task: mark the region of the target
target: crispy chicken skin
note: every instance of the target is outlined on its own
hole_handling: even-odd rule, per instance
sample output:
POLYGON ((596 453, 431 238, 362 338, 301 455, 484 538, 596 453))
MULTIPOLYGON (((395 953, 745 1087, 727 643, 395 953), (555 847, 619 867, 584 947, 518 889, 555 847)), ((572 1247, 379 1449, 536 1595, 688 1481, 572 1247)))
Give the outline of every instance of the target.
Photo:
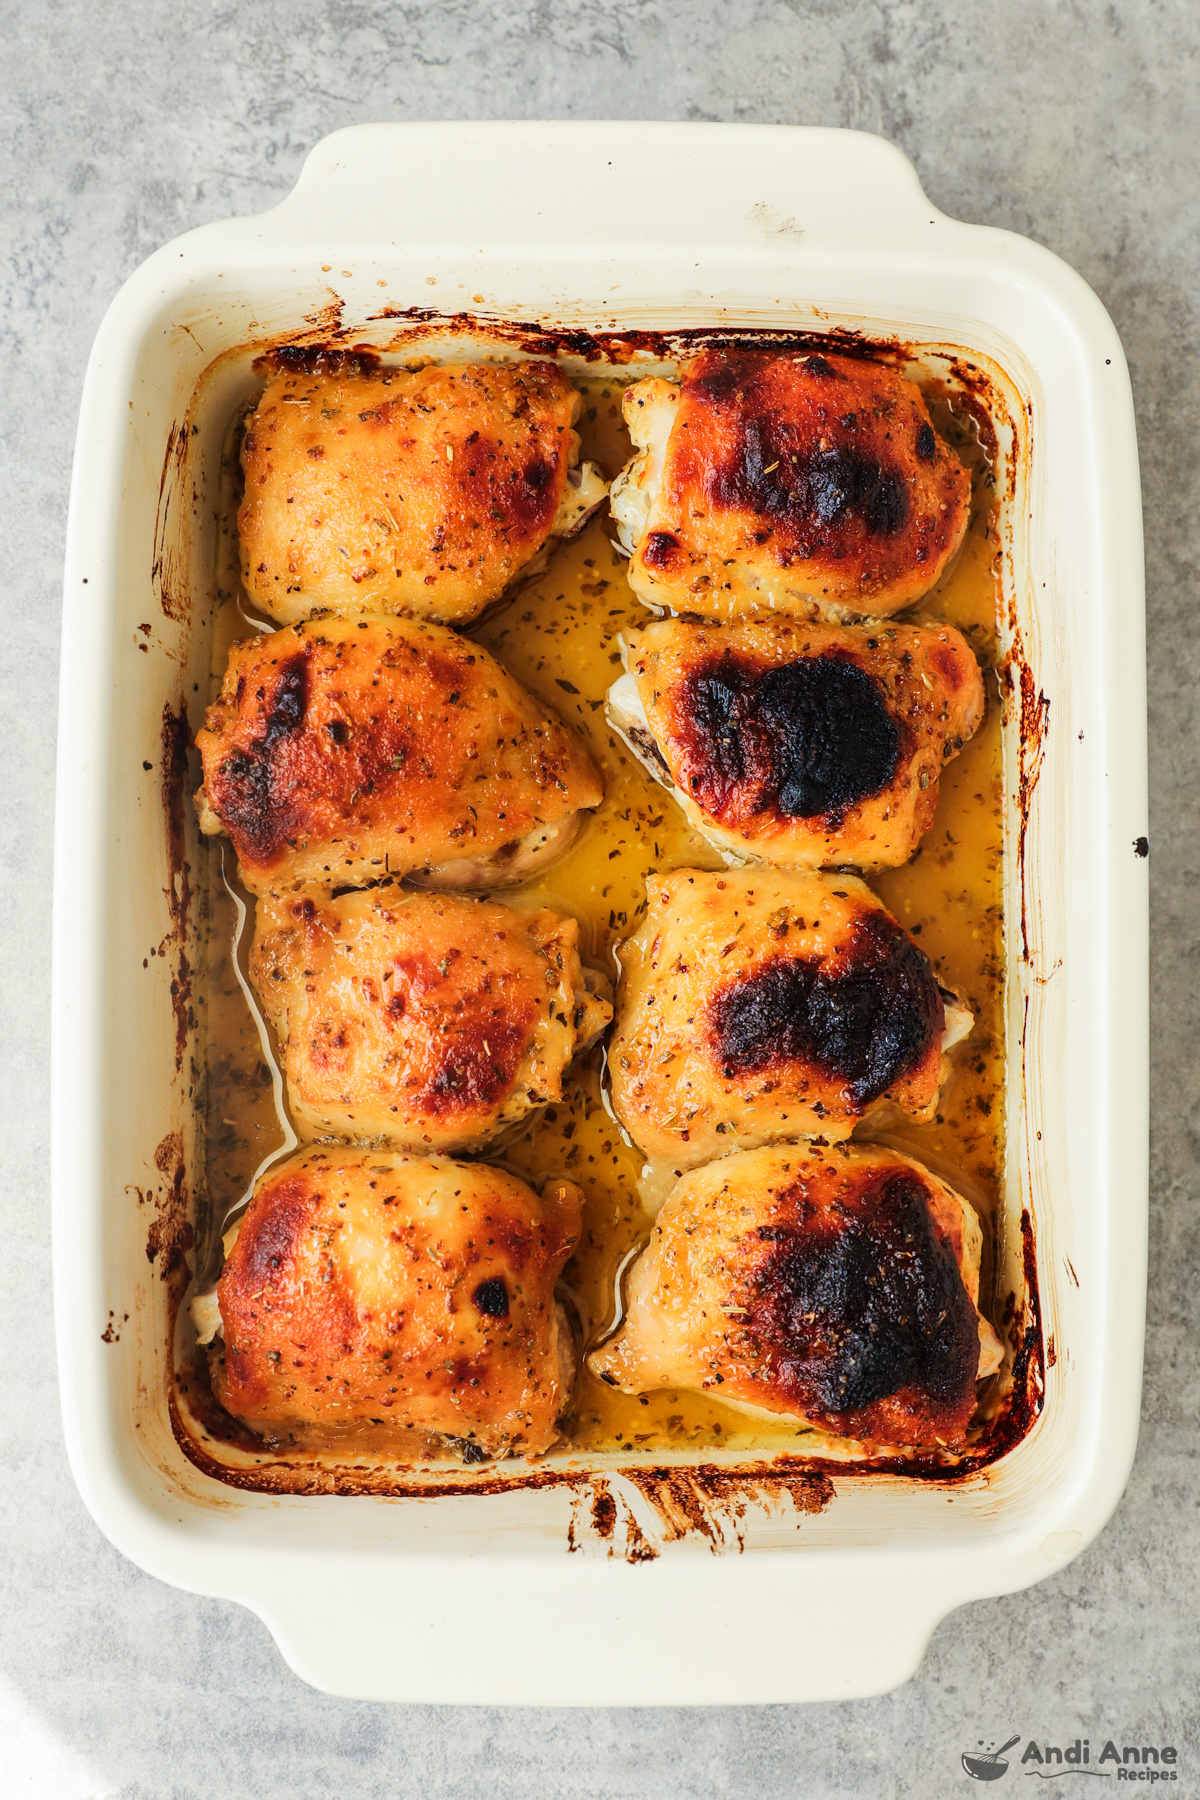
POLYGON ((856 615, 888 616, 931 589, 960 547, 969 519, 970 475, 938 436, 918 386, 879 363, 844 356, 781 352, 710 350, 687 363, 677 384, 653 377, 629 387, 622 406, 637 454, 612 486, 613 513, 631 559, 629 581, 646 604, 728 620, 772 610, 839 620, 856 615))
POLYGON ((582 1196, 570 1183, 549 1184, 540 1199, 522 1181, 491 1167, 357 1149, 310 1149, 273 1169, 258 1184, 217 1286, 223 1343, 210 1352, 214 1393, 228 1411, 271 1438, 306 1430, 334 1436, 348 1427, 384 1426, 394 1452, 420 1457, 440 1444, 466 1461, 543 1451, 555 1440, 558 1418, 569 1398, 563 1380, 554 1285, 579 1233, 582 1196))
POLYGON ((906 863, 934 819, 941 770, 980 726, 986 705, 981 670, 967 641, 952 625, 883 623, 854 627, 776 620, 725 626, 666 618, 626 636, 626 673, 609 692, 609 718, 648 767, 673 790, 693 824, 720 849, 786 866, 854 865, 869 869, 906 863))
POLYGON ((616 1335, 587 1358, 594 1373, 630 1394, 664 1387, 702 1389, 729 1405, 882 1445, 960 1446, 976 1404, 976 1382, 999 1366, 1002 1346, 977 1309, 982 1235, 969 1205, 918 1162, 885 1147, 845 1145, 762 1148, 722 1159, 681 1179, 663 1206, 648 1246, 629 1273, 624 1320, 616 1335))
POLYGON ((561 1099, 564 1073, 573 1056, 596 1040, 612 1017, 612 1006, 590 990, 577 952, 578 924, 545 909, 525 910, 453 895, 417 894, 389 885, 320 901, 298 894, 259 899, 249 976, 277 1036, 293 1122, 304 1139, 334 1136, 428 1152, 473 1151, 536 1106, 561 1099))
POLYGON ((571 731, 478 645, 441 626, 383 616, 329 616, 234 643, 219 696, 197 736, 205 776, 196 800, 203 832, 229 834, 247 887, 256 893, 308 884, 342 886, 405 874, 434 886, 485 887, 521 879, 565 850, 579 825, 581 810, 597 806, 604 792, 597 773, 571 731))
POLYGON ((841 1139, 883 1102, 920 1119, 931 1117, 946 1068, 944 1046, 969 1032, 972 1016, 941 990, 928 958, 866 886, 853 876, 743 869, 718 874, 686 869, 649 880, 646 919, 622 947, 617 1017, 607 1057, 615 1115, 646 1154, 684 1170, 729 1152, 802 1135, 841 1139))
POLYGON ((245 433, 241 454, 246 488, 238 519, 245 587, 253 601, 278 623, 292 623, 318 609, 372 609, 452 622, 471 621, 525 569, 552 535, 570 535, 605 498, 606 484, 591 464, 576 468, 580 440, 571 427, 582 398, 551 361, 510 365, 451 365, 412 371, 372 366, 351 355, 282 352, 245 433))

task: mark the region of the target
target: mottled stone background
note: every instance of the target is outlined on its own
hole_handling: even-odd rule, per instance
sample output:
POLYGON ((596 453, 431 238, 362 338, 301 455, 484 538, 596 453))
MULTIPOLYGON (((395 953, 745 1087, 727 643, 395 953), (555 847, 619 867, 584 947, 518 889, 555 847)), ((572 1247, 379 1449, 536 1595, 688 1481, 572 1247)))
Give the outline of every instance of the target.
MULTIPOLYGON (((982 1736, 1103 1734, 1182 1747, 1179 1794, 1200 1793, 1200 1530, 1197 1167, 1197 713, 1198 399, 1200 5, 1191 0, 649 0, 482 0, 394 5, 356 1, 28 0, 0 10, 0 113, 4 131, 2 436, 3 688, 10 696, 3 765, 3 1072, 3 1454, 0 1460, 0 1791, 45 1800, 218 1800, 638 1796, 936 1796, 965 1790, 957 1753, 982 1736), (353 121, 493 116, 735 120, 856 126, 889 135, 912 157, 932 198, 951 214, 1033 235, 1078 267, 1112 311, 1128 352, 1139 413, 1147 522, 1153 881, 1153 1201, 1145 1406, 1138 1465, 1114 1523, 1075 1564, 1031 1592, 970 1608, 943 1624, 915 1681, 882 1700, 836 1706, 648 1712, 427 1709, 344 1703, 310 1692, 289 1673, 255 1617, 157 1584, 113 1552, 84 1513, 67 1470, 59 1427, 49 1290, 47 1028, 52 791, 61 557, 75 416, 86 356, 103 311, 124 276, 165 239, 199 223, 266 207, 291 187, 307 150, 330 129, 353 121)), ((658 197, 651 168, 631 201, 651 226, 658 197)))

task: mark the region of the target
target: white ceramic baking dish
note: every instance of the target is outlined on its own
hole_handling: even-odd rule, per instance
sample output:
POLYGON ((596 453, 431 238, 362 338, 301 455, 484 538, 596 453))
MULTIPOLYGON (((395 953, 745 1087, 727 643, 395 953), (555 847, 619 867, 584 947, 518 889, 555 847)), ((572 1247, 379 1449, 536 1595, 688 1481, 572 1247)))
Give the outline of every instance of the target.
POLYGON ((1062 262, 1024 239, 951 221, 930 205, 904 157, 875 137, 833 131, 669 125, 446 124, 356 127, 318 145, 289 199, 269 214, 199 229, 157 253, 127 283, 103 321, 86 377, 72 492, 65 588, 55 918, 53 1186, 57 1328, 66 1433, 74 1475, 99 1526, 128 1557, 167 1581, 254 1607, 301 1676, 347 1696, 460 1702, 639 1703, 796 1701, 877 1693, 909 1676, 938 1620, 966 1601, 1019 1588, 1060 1567, 1098 1533, 1119 1500, 1135 1448, 1141 1375, 1146 1238, 1147 900, 1142 554, 1136 446, 1128 380, 1116 334, 1096 298, 1062 262), (171 1427, 171 1315, 183 1277, 196 1046, 183 957, 196 958, 179 842, 163 813, 164 710, 188 706, 194 727, 207 695, 206 604, 219 441, 256 349, 298 330, 380 345, 415 327, 412 307, 577 328, 853 328, 987 366, 1010 405, 1003 573, 1018 677, 1008 718, 1009 1199, 1001 1250, 1027 1346, 1026 1379, 1042 1410, 1002 1457, 957 1482, 875 1473, 786 1483, 629 1481, 614 1460, 541 1487, 411 1498, 263 1493, 228 1485, 184 1457, 171 1427), (1021 1247, 1036 1254, 1040 1335, 1021 1247))

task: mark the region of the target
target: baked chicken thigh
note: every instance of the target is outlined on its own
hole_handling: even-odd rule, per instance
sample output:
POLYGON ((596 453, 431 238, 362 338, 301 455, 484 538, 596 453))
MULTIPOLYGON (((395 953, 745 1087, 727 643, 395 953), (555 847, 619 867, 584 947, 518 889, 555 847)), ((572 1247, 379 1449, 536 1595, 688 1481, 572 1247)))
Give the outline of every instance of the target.
POLYGON ((622 973, 608 1063, 613 1107, 619 1120, 646 1154, 682 1170, 735 1150, 810 1134, 840 1140, 881 1104, 890 1104, 919 1119, 931 1117, 947 1069, 947 1050, 970 1032, 973 1017, 938 982, 930 961, 867 887, 855 877, 743 869, 717 874, 685 869, 649 879, 647 917, 620 950, 622 973))
POLYGON ((875 624, 850 628, 790 621, 748 622, 729 627, 665 618, 627 636, 624 674, 608 693, 608 718, 651 772, 673 791, 692 823, 717 847, 786 866, 854 865, 869 869, 906 863, 933 821, 942 767, 980 727, 986 700, 980 668, 966 639, 950 625, 875 624))
POLYGON ((564 1073, 573 1056, 595 1041, 613 1014, 579 961, 577 922, 544 909, 529 911, 453 895, 415 894, 387 884, 322 901, 300 894, 259 899, 249 973, 278 1041, 293 1121, 303 1138, 335 1137, 425 1151, 452 1152, 476 1149, 535 1106, 561 1098, 564 1073))
POLYGON ((919 388, 888 367, 862 359, 790 352, 709 350, 687 364, 678 383, 652 377, 629 387, 622 406, 637 454, 612 486, 612 509, 623 545, 631 554, 629 582, 649 605, 727 620, 773 611, 840 620, 857 615, 889 616, 932 588, 961 545, 969 521, 970 477, 938 436, 919 388))
POLYGON ((274 1168, 259 1183, 228 1251, 215 1299, 193 1303, 201 1340, 214 1333, 210 1353, 213 1390, 225 1409, 271 1439, 335 1440, 347 1434, 408 1461, 446 1451, 466 1462, 544 1451, 556 1438, 558 1417, 570 1399, 574 1353, 568 1325, 556 1306, 553 1287, 579 1235, 582 1195, 568 1183, 550 1184, 540 1199, 522 1181, 489 1166, 344 1148, 311 1149, 274 1168))
POLYGON ((246 886, 256 893, 311 884, 334 887, 405 875, 432 887, 489 887, 523 879, 561 854, 573 839, 584 811, 599 805, 604 790, 593 766, 571 731, 480 646, 441 626, 378 615, 326 617, 234 643, 219 696, 197 736, 205 777, 196 799, 202 831, 230 835, 246 886))
POLYGON ((982 1236, 974 1211, 951 1188, 911 1158, 884 1147, 791 1145, 749 1151, 720 1160, 681 1179, 665 1202, 647 1247, 628 1275, 624 1318, 616 1335, 587 1358, 593 1372, 630 1394, 661 1388, 699 1389, 743 1411, 879 1444, 959 1447, 976 1406, 976 1382, 999 1368, 1003 1347, 977 1307, 982 1236))
POLYGON ((245 587, 253 601, 278 623, 291 623, 319 609, 372 609, 452 622, 470 621, 533 564, 549 538, 573 534, 603 501, 608 487, 592 463, 578 467, 579 438, 572 428, 582 398, 552 362, 428 367, 417 372, 374 366, 359 356, 281 352, 243 440, 244 497, 238 519, 245 587))

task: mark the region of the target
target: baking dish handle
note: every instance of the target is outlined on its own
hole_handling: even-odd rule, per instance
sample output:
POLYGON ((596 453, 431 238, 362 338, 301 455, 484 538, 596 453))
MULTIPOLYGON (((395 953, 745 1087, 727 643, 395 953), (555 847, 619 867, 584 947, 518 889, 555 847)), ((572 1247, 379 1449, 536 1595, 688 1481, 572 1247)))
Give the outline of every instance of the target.
POLYGON ((945 221, 924 195, 914 166, 896 146, 873 134, 839 129, 698 123, 662 124, 551 121, 535 123, 468 122, 358 125, 333 133, 312 148, 293 191, 274 212, 316 241, 359 242, 375 250, 416 252, 424 244, 449 246, 444 194, 456 192, 452 238, 464 248, 495 239, 497 219, 513 220, 513 242, 543 258, 594 257, 607 243, 629 246, 629 200, 652 169, 655 185, 672 199, 653 216, 653 251, 694 261, 696 243, 718 239, 724 249, 792 259, 829 240, 844 245, 848 232, 868 233, 874 245, 905 239, 945 221), (567 161, 580 203, 567 214, 544 202, 548 170, 567 161), (438 167, 436 180, 419 179, 432 158, 438 167), (528 204, 514 209, 512 195, 528 195, 528 204))

